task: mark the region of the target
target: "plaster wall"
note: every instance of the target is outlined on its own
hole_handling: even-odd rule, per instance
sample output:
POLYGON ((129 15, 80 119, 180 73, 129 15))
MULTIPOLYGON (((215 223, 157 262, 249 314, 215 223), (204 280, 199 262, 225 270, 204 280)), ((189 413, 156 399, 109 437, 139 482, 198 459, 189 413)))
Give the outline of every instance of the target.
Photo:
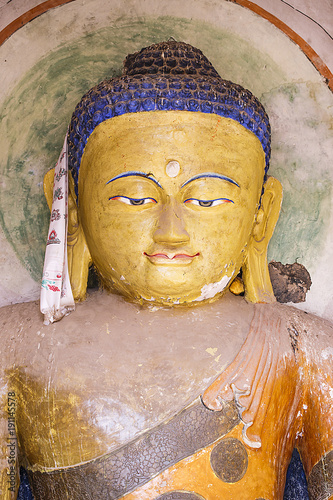
MULTIPOLYGON (((333 4, 332 0, 298 0, 257 0, 253 2, 246 1, 246 4, 253 8, 260 7, 293 30, 305 40, 317 53, 332 72, 333 70, 333 4)), ((15 29, 27 22, 27 13, 45 4, 56 4, 58 0, 48 0, 48 2, 37 0, 0 0, 0 32, 11 25, 15 25, 15 29)))
POLYGON ((288 26, 304 39, 317 53, 322 59, 332 72, 333 70, 333 41, 332 37, 333 31, 333 4, 332 0, 322 0, 318 1, 308 0, 257 0, 253 3, 274 15, 288 26))

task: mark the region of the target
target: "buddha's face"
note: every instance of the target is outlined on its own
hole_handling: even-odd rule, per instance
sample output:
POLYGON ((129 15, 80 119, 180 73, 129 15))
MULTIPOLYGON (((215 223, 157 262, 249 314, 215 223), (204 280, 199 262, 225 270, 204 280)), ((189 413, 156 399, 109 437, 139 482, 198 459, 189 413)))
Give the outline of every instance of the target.
POLYGON ((161 304, 182 304, 210 300, 223 292, 242 266, 258 209, 264 174, 264 154, 259 140, 235 121, 213 115, 180 111, 162 112, 129 114, 104 122, 97 127, 89 139, 82 160, 79 177, 79 215, 91 256, 105 285, 135 299, 143 299, 161 304))

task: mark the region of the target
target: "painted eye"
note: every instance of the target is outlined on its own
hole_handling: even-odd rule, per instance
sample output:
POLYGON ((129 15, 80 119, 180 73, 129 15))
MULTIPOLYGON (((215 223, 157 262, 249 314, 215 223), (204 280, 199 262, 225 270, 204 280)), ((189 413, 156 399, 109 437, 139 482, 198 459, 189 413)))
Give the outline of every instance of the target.
POLYGON ((211 200, 201 200, 193 198, 188 198, 190 199, 185 200, 184 203, 191 203, 191 204, 203 207, 211 207, 227 203, 235 203, 231 200, 226 198, 222 198, 211 200))
POLYGON ((115 197, 110 197, 109 200, 116 200, 129 205, 136 206, 144 205, 150 203, 157 203, 157 201, 153 198, 142 198, 140 199, 132 198, 124 196, 113 196, 115 197))

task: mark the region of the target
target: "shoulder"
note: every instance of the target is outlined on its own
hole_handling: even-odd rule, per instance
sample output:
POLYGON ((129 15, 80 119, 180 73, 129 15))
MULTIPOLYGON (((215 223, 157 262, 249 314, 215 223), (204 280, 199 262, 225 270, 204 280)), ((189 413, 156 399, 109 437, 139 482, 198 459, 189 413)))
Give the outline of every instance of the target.
POLYGON ((38 300, 33 302, 23 303, 10 305, 0 308, 0 330, 1 334, 0 353, 1 358, 3 361, 12 357, 13 357, 19 345, 30 336, 32 331, 36 332, 36 326, 42 324, 42 316, 39 310, 39 304, 38 300))
POLYGON ((8 305, 0 308, 0 325, 2 329, 7 329, 11 327, 17 327, 18 325, 22 325, 25 321, 29 321, 33 318, 39 318, 42 322, 42 316, 39 310, 39 301, 34 301, 32 302, 27 302, 8 305))
POLYGON ((110 317, 114 316, 110 311, 117 310, 117 304, 113 304, 113 298, 105 297, 100 293, 95 293, 84 302, 77 304, 75 311, 60 321, 49 325, 43 325, 43 316, 40 311, 39 301, 11 305, 0 308, 0 330, 1 334, 0 351, 1 360, 0 371, 0 377, 2 385, 6 380, 15 378, 17 373, 39 379, 49 376, 51 366, 63 366, 64 362, 75 364, 80 355, 85 355, 84 361, 88 363, 91 358, 89 351, 100 336, 99 334, 105 322, 102 310, 107 311, 110 317))
POLYGON ((329 321, 313 314, 302 311, 293 307, 289 307, 288 316, 289 322, 290 334, 297 337, 297 346, 303 355, 306 362, 314 361, 315 362, 320 363, 333 356, 333 324, 329 321))
POLYGON ((273 304, 261 305, 259 306, 266 310, 265 315, 273 319, 279 320, 281 324, 280 335, 288 336, 294 348, 301 349, 306 356, 313 356, 317 353, 324 351, 325 358, 325 352, 333 354, 333 323, 327 320, 310 313, 303 311, 292 306, 278 303, 273 304))
MULTIPOLYGON (((1 334, 0 353, 1 359, 6 361, 8 367, 8 362, 22 364, 31 357, 48 338, 49 349, 56 345, 60 335, 70 335, 74 328, 82 334, 87 330, 91 331, 91 326, 98 317, 99 319, 101 309, 109 310, 114 308, 107 307, 105 300, 101 304, 101 293, 95 293, 84 302, 77 304, 76 309, 72 314, 58 322, 48 325, 44 325, 39 301, 21 303, 10 305, 0 308, 0 330, 1 334)), ((80 340, 80 334, 76 337, 80 340)))
MULTIPOLYGON (((291 307, 289 314, 290 329, 293 335, 297 335, 296 339, 297 343, 295 354, 299 366, 300 382, 302 389, 302 407, 300 411, 302 422, 298 436, 298 448, 300 449, 305 469, 308 475, 316 463, 320 463, 317 468, 325 466, 325 457, 333 448, 333 415, 331 410, 333 403, 333 326, 331 322, 312 314, 291 307)), ((314 476, 317 483, 319 476, 314 476)), ((313 484, 313 478, 309 482, 313 484)))

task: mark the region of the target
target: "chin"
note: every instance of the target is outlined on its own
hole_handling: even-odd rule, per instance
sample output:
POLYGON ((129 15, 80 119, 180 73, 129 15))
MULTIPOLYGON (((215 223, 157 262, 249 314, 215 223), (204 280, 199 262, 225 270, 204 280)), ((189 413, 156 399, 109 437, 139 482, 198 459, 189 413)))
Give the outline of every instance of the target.
POLYGON ((158 273, 153 273, 145 280, 138 280, 138 276, 132 277, 105 276, 101 271, 97 270, 99 281, 103 289, 111 293, 119 294, 130 301, 144 305, 163 307, 190 306, 198 306, 215 301, 225 294, 235 272, 232 272, 230 277, 226 276, 220 277, 213 276, 207 280, 190 279, 189 273, 183 272, 179 274, 179 269, 164 269, 160 267, 158 273))
POLYGON ((150 306, 165 307, 195 307, 214 302, 223 296, 228 289, 227 285, 223 290, 214 290, 210 289, 208 284, 207 290, 205 286, 201 289, 193 293, 193 289, 190 293, 180 293, 179 287, 175 293, 168 293, 164 290, 161 292, 153 291, 146 293, 128 293, 126 297, 132 298, 133 301, 143 305, 145 304, 150 306), (206 293, 208 289, 210 293, 206 293))

